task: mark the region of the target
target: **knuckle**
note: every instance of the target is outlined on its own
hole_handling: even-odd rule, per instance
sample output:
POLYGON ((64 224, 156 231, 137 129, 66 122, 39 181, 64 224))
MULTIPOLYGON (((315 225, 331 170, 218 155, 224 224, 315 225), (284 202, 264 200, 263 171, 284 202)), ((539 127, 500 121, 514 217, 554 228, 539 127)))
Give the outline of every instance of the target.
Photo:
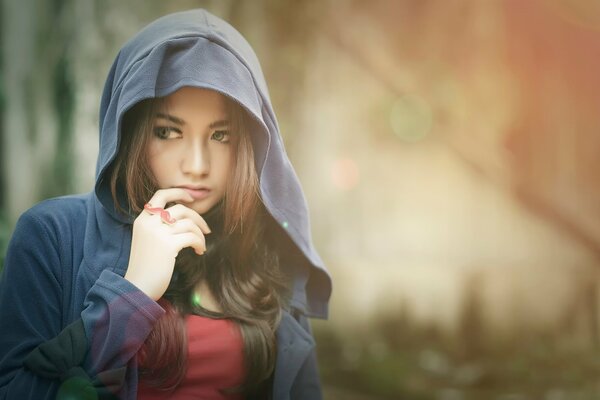
POLYGON ((173 211, 180 212, 180 213, 185 211, 186 207, 181 204, 178 203, 170 207, 169 208, 170 212, 171 210, 173 211))
POLYGON ((195 226, 195 225, 192 221, 188 219, 184 219, 183 222, 184 227, 186 227, 188 229, 193 230, 195 226))
POLYGON ((158 189, 155 193, 154 197, 156 198, 157 197, 163 197, 165 194, 165 189, 158 189))

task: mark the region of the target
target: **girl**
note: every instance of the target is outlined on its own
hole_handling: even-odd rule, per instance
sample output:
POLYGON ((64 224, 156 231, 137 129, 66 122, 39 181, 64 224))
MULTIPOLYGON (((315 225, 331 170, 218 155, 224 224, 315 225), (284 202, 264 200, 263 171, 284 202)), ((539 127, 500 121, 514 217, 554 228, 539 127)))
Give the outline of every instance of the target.
POLYGON ((100 112, 100 150, 93 193, 46 200, 26 212, 19 219, 8 250, 0 286, 0 399, 108 398, 131 399, 317 399, 321 397, 312 336, 306 317, 326 317, 331 281, 311 242, 307 207, 296 176, 285 153, 260 66, 250 46, 232 26, 201 9, 164 16, 143 29, 122 48, 111 68, 103 93, 100 112))

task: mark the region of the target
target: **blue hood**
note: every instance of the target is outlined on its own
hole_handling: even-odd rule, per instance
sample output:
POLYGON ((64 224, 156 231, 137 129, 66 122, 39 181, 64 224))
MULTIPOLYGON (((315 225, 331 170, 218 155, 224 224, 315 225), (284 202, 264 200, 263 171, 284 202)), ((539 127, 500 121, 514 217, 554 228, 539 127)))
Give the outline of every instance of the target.
MULTIPOLYGON (((331 280, 312 243, 308 209, 298 178, 286 154, 263 74, 256 56, 247 41, 229 24, 203 10, 191 10, 162 17, 143 29, 122 48, 112 66, 104 88, 100 110, 100 151, 96 169, 95 197, 100 206, 118 223, 131 224, 132 219, 117 212, 111 196, 107 170, 117 153, 123 116, 132 106, 144 99, 169 95, 185 85, 215 90, 237 101, 253 118, 254 123, 250 130, 255 154, 255 165, 259 175, 261 195, 267 210, 295 245, 297 254, 283 259, 282 265, 293 278, 292 306, 305 312, 308 316, 326 318, 328 301, 331 293, 331 280)), ((284 255, 290 251, 280 251, 284 255)))

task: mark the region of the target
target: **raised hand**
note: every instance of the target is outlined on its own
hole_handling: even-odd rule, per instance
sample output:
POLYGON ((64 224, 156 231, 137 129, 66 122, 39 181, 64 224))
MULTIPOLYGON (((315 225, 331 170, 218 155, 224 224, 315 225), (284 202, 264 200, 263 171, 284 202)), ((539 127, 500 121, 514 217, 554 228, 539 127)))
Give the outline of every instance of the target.
POLYGON ((183 189, 176 188, 158 190, 150 200, 146 207, 134 221, 132 241, 129 262, 125 278, 131 282, 153 299, 158 300, 165 292, 170 282, 173 273, 176 255, 184 248, 189 247, 193 248, 197 255, 202 255, 206 250, 205 235, 211 232, 204 219, 195 211, 180 203, 193 202, 193 197, 183 189), (180 202, 165 209, 167 203, 180 202))

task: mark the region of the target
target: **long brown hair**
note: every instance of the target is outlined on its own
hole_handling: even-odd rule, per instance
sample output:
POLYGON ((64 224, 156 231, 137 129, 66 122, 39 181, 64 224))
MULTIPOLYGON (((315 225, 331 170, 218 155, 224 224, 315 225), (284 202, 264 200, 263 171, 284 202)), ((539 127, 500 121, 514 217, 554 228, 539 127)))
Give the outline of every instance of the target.
MULTIPOLYGON (((286 304, 287 289, 279 269, 279 262, 276 251, 270 247, 266 235, 268 215, 260 198, 259 183, 254 163, 253 150, 249 132, 250 118, 238 104, 226 97, 226 104, 231 132, 236 136, 235 165, 232 169, 224 199, 203 216, 211 227, 212 233, 206 237, 207 251, 201 258, 189 249, 182 250, 176 259, 175 272, 166 294, 158 301, 167 311, 158 321, 138 354, 140 376, 148 385, 167 390, 175 389, 185 377, 187 365, 187 340, 184 316, 191 313, 217 318, 230 318, 239 326, 244 344, 245 380, 240 387, 225 389, 244 392, 249 397, 260 396, 265 399, 269 390, 268 383, 274 369, 276 354, 276 339, 275 332, 281 317, 281 310, 286 304), (221 307, 223 313, 217 314, 192 304, 190 300, 196 285, 203 278, 221 307)), ((158 188, 149 166, 145 149, 153 127, 154 115, 165 105, 163 97, 141 101, 126 113, 123 123, 120 148, 111 168, 110 181, 112 196, 118 210, 134 215, 141 212, 143 205, 158 188), (119 192, 126 194, 127 204, 119 204, 119 192)))

